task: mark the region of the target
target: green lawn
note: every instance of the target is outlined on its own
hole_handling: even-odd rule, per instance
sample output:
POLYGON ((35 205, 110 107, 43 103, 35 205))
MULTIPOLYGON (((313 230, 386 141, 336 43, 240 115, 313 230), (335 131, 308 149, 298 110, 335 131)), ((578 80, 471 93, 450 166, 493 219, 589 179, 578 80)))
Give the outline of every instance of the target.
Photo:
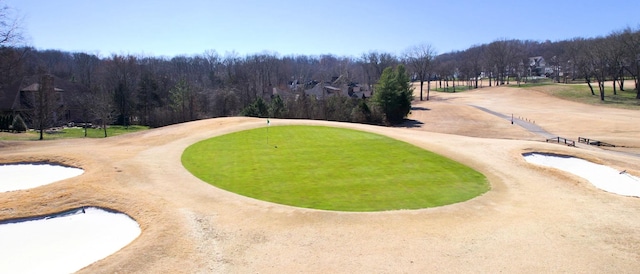
POLYGON ((579 84, 555 84, 554 88, 546 90, 547 93, 560 98, 595 105, 601 105, 620 108, 635 109, 640 110, 640 100, 636 99, 636 92, 633 88, 633 84, 627 83, 627 89, 623 91, 618 90, 616 95, 613 94, 613 88, 609 86, 605 86, 605 96, 604 101, 600 100, 600 96, 597 83, 592 84, 594 89, 595 95, 592 95, 588 86, 579 84))
POLYGON ((403 142, 376 134, 340 128, 309 126, 272 126, 228 134, 199 142, 187 148, 182 155, 182 163, 189 171, 202 180, 220 188, 253 198, 299 207, 343 211, 379 211, 399 209, 415 209, 439 206, 468 200, 488 191, 489 185, 484 175, 468 167, 444 157, 403 142))
POLYGON ((605 97, 604 101, 600 100, 600 96, 597 82, 592 83, 595 95, 592 95, 589 87, 585 84, 563 84, 546 81, 547 82, 535 83, 529 83, 521 86, 521 88, 543 92, 556 97, 563 99, 587 104, 629 109, 640 110, 640 100, 636 98, 636 94, 633 81, 626 81, 625 84, 626 90, 622 91, 618 90, 616 95, 613 94, 613 89, 609 84, 605 88, 605 97))
MULTIPOLYGON (((460 92, 472 90, 474 89, 474 87, 470 87, 464 84, 462 85, 456 85, 455 88, 455 92, 460 92)), ((437 88, 432 89, 432 91, 443 92, 448 92, 452 93, 454 92, 454 88, 451 84, 448 88, 443 86, 442 88, 437 87, 437 88)))
MULTIPOLYGON (((72 128, 65 128, 54 133, 44 133, 44 139, 47 140, 69 138, 84 138, 84 129, 79 127, 72 128)), ((107 136, 110 137, 149 129, 147 126, 142 126, 134 125, 126 127, 122 126, 113 125, 107 127, 107 136)), ((27 131, 29 132, 19 134, 9 133, 0 133, 0 140, 39 140, 39 131, 27 131)), ((104 138, 104 130, 102 129, 87 128, 87 138, 104 138)))

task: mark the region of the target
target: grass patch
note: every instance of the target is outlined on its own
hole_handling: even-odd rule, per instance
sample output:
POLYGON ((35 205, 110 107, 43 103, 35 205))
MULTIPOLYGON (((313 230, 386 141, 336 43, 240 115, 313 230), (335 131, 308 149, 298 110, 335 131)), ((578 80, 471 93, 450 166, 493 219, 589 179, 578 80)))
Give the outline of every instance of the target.
POLYGON ((276 126, 237 132, 201 141, 187 148, 182 155, 182 164, 193 174, 202 180, 220 188, 246 196, 276 203, 307 208, 344 211, 377 211, 434 207, 465 201, 488 191, 489 185, 484 175, 468 167, 444 157, 409 144, 376 134, 346 129, 312 126, 276 126))
MULTIPOLYGON (((455 88, 455 92, 462 92, 475 89, 475 87, 474 86, 470 87, 466 85, 456 85, 455 88)), ((433 91, 442 92, 454 93, 454 89, 453 86, 449 86, 447 89, 447 87, 439 88, 434 88, 433 91)))
MULTIPOLYGON (((79 127, 75 127, 73 128, 64 128, 53 133, 44 133, 44 140, 59 139, 80 138, 84 138, 84 129, 79 127)), ((117 125, 114 125, 107 127, 107 136, 110 137, 149 129, 149 127, 145 126, 134 125, 126 127, 117 125)), ((39 131, 34 130, 23 133, 0 133, 0 140, 39 140, 39 131)), ((87 138, 104 138, 104 130, 102 129, 87 128, 87 138)))
POLYGON ((515 84, 511 84, 508 86, 523 88, 529 88, 543 86, 553 85, 555 84, 551 81, 532 81, 528 82, 521 82, 519 86, 518 87, 517 81, 515 84))
POLYGON ((587 104, 611 107, 619 108, 640 110, 640 100, 636 99, 636 90, 630 90, 628 85, 627 90, 623 91, 618 90, 616 95, 613 94, 613 88, 609 85, 605 86, 605 100, 601 102, 597 84, 598 83, 593 83, 595 95, 592 95, 589 87, 585 84, 555 84, 548 84, 525 86, 521 86, 524 88, 541 92, 563 99, 587 104))

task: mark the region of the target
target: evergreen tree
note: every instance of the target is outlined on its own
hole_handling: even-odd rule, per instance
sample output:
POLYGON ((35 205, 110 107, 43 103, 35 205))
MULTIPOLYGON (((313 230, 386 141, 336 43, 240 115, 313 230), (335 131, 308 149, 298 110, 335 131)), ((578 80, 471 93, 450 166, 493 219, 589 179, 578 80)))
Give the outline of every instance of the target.
POLYGON ((26 132, 28 128, 25 122, 22 117, 18 114, 19 115, 16 115, 12 122, 12 123, 11 127, 13 131, 18 132, 26 132))
POLYGON ((398 65, 395 69, 391 67, 387 67, 383 72, 378 82, 375 87, 375 92, 373 98, 374 104, 380 108, 384 114, 388 123, 395 124, 402 122, 409 112, 411 107, 411 102, 413 98, 412 90, 409 77, 406 72, 404 65, 398 65))
POLYGON ((255 117, 268 117, 269 111, 269 107, 261 97, 258 97, 254 102, 242 110, 241 114, 242 116, 255 117))
POLYGON ((271 117, 278 118, 282 118, 283 115, 287 110, 284 102, 279 95, 276 95, 271 101, 271 102, 269 106, 269 116, 271 117))

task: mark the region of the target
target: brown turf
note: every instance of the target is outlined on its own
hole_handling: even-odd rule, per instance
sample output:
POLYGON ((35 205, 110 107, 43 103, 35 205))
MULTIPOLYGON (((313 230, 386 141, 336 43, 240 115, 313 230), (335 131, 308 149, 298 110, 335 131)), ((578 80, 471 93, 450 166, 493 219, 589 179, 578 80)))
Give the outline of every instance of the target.
POLYGON ((640 147, 640 114, 636 111, 603 108, 564 101, 533 91, 502 87, 459 93, 432 93, 429 102, 414 102, 415 109, 409 117, 423 123, 421 127, 393 128, 333 122, 271 119, 272 126, 287 124, 307 124, 337 126, 374 132, 409 142, 466 164, 487 175, 492 188, 488 193, 463 203, 429 209, 370 213, 347 213, 302 209, 255 200, 221 190, 202 182, 187 172, 180 163, 181 151, 194 142, 233 131, 265 126, 264 119, 240 118, 220 118, 182 124, 106 139, 81 139, 35 142, 0 142, 0 163, 49 160, 85 168, 86 173, 78 177, 29 190, 0 193, 0 220, 51 213, 80 206, 99 206, 126 212, 140 223, 143 234, 122 250, 82 270, 86 273, 140 272, 147 273, 336 273, 523 272, 633 273, 640 268, 640 199, 603 192, 576 176, 526 163, 520 154, 535 151, 570 154, 640 175, 640 158, 580 145, 576 148, 546 143, 543 138, 505 120, 470 106, 480 106, 503 114, 526 118, 554 134, 572 139, 582 136, 636 148, 640 147))

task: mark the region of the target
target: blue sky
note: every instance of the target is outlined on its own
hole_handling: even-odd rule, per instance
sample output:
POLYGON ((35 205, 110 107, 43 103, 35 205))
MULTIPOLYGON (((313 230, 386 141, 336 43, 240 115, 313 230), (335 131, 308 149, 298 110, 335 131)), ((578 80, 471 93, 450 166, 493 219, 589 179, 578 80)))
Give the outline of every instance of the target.
POLYGON ((330 54, 356 57, 373 50, 399 54, 408 47, 423 43, 431 44, 440 53, 466 49, 472 45, 487 43, 499 39, 563 40, 572 38, 602 36, 629 26, 635 28, 640 27, 640 1, 591 1, 459 1, 455 0, 429 1, 396 0, 392 1, 372 0, 367 1, 333 0, 282 0, 278 1, 238 0, 223 1, 215 0, 155 0, 3 0, 7 5, 17 10, 24 18, 24 28, 28 37, 28 44, 38 49, 57 49, 66 51, 96 53, 103 57, 113 54, 140 54, 150 56, 171 56, 200 54, 213 49, 222 55, 234 51, 241 55, 265 52, 276 52, 282 55, 300 54, 309 55, 330 54))

